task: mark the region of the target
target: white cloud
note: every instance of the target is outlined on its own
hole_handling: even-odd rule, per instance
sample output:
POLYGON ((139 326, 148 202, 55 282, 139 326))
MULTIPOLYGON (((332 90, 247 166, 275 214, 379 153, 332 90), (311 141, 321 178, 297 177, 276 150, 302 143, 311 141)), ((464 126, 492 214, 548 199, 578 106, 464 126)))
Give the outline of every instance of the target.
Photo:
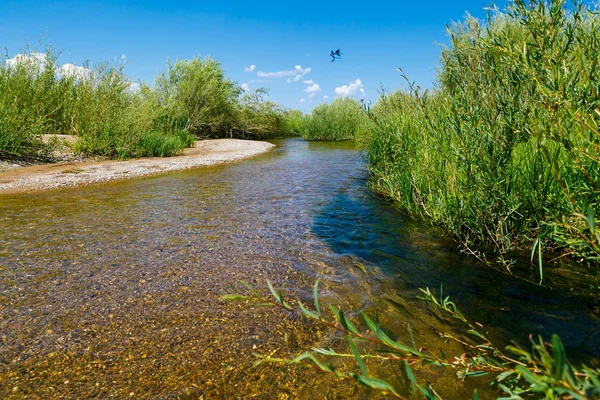
POLYGON ((301 98, 299 102, 302 103, 304 103, 305 99, 303 98, 301 98))
POLYGON ((73 77, 80 80, 84 79, 91 78, 93 74, 90 69, 82 66, 78 66, 68 63, 63 65, 59 68, 57 68, 56 74, 60 77, 73 77))
POLYGON ((317 94, 315 93, 310 93, 308 96, 308 98, 312 98, 317 94))
POLYGON ((310 80, 306 80, 302 82, 305 84, 311 85, 315 83, 314 82, 311 78, 310 80))
POLYGON ((244 91, 248 91, 249 89, 249 87, 247 83, 243 83, 241 86, 241 87, 244 91))
MULTIPOLYGON (((40 71, 44 69, 48 63, 47 54, 43 53, 32 52, 30 55, 22 54, 18 54, 13 58, 6 60, 6 62, 9 68, 14 68, 18 65, 23 64, 32 65, 38 68, 40 71)), ((93 73, 89 68, 82 66, 78 66, 71 63, 67 63, 59 67, 55 66, 55 73, 58 78, 67 77, 73 77, 76 79, 85 79, 93 77, 93 73)))
POLYGON ((246 72, 253 72, 255 70, 256 66, 256 65, 253 64, 248 67, 245 67, 244 70, 246 72))
POLYGON ((138 82, 130 82, 128 89, 131 93, 136 93, 140 91, 141 89, 141 84, 138 82))
POLYGON ((291 82, 296 83, 298 82, 302 79, 302 75, 297 75, 292 79, 293 78, 288 78, 287 81, 287 83, 293 83, 291 82))
POLYGON ((320 86, 316 83, 310 86, 303 90, 306 92, 309 93, 315 93, 321 90, 320 86))
POLYGON ((336 87, 335 90, 336 95, 344 97, 350 96, 359 90, 364 94, 363 85, 360 79, 357 78, 355 82, 352 82, 348 85, 344 85, 340 87, 336 87))
POLYGON ((323 99, 325 100, 329 98, 330 97, 326 95, 322 97, 324 98, 323 99))
POLYGON ((294 82, 298 82, 307 74, 311 72, 311 68, 303 68, 300 65, 296 65, 293 70, 288 70, 272 72, 268 72, 258 71, 257 74, 258 77, 267 78, 281 78, 288 77, 287 82, 290 83, 294 82))
POLYGON ((17 54, 14 58, 6 60, 8 67, 15 67, 19 64, 28 64, 30 63, 34 65, 39 65, 41 69, 44 67, 47 61, 47 53, 41 53, 33 52, 29 55, 23 54, 17 54))
POLYGON ((120 57, 120 58, 124 63, 127 59, 127 58, 125 54, 122 54, 120 57))

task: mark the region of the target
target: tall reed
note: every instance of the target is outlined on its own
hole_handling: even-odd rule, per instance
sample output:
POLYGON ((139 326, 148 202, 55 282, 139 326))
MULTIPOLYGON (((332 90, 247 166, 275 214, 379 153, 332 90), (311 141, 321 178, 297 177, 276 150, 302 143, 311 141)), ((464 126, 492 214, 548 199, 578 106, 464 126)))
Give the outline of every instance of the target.
POLYGON ((264 100, 265 91, 258 90, 245 95, 238 85, 226 77, 220 63, 210 58, 195 57, 190 60, 180 60, 168 63, 166 68, 156 79, 153 86, 140 82, 140 89, 136 90, 132 81, 125 73, 125 65, 102 63, 95 65, 76 66, 71 64, 58 65, 58 54, 50 50, 42 53, 26 49, 23 53, 11 59, 6 55, 0 59, 0 158, 15 157, 46 157, 50 152, 41 139, 43 134, 70 134, 79 137, 73 148, 79 153, 115 158, 125 158, 145 156, 167 156, 179 153, 183 148, 193 145, 195 138, 218 137, 266 138, 286 135, 285 121, 288 111, 274 103, 264 100))
POLYGON ((375 186, 395 199, 407 211, 426 215, 452 232, 467 250, 479 257, 491 261, 482 249, 494 249, 499 261, 509 269, 510 263, 505 255, 516 247, 528 247, 535 251, 540 265, 543 247, 565 247, 572 254, 592 262, 598 261, 600 253, 600 236, 595 228, 600 205, 600 42, 600 17, 596 9, 579 4, 569 12, 563 0, 525 2, 518 0, 509 5, 506 12, 491 11, 485 23, 470 17, 448 28, 452 44, 442 52, 438 88, 424 92, 410 82, 407 90, 383 96, 370 112, 378 127, 366 139, 375 186))
POLYGON ((330 104, 323 104, 315 107, 310 115, 306 116, 304 120, 303 137, 308 140, 351 140, 361 135, 361 132, 367 129, 369 121, 362 111, 361 105, 355 100, 351 98, 338 98, 330 104))

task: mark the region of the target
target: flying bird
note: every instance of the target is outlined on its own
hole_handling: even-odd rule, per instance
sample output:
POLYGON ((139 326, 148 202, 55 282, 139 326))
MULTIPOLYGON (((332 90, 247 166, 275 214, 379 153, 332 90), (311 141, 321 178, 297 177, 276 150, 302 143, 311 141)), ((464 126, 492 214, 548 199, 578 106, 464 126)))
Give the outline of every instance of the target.
POLYGON ((331 62, 333 62, 337 59, 341 59, 341 55, 344 54, 340 52, 340 49, 338 49, 335 51, 331 50, 330 55, 332 58, 331 62))

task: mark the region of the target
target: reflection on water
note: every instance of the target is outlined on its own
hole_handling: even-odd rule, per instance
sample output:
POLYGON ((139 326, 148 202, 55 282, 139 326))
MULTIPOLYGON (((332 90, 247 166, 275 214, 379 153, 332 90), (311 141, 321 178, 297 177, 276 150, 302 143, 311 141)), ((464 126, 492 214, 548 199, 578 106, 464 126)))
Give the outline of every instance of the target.
MULTIPOLYGON (((314 280, 321 277, 324 301, 383 314, 382 318, 401 338, 409 321, 425 346, 436 346, 441 324, 415 297, 419 287, 443 288, 471 319, 484 323, 494 338, 506 343, 511 337, 526 340, 529 333, 560 334, 573 357, 596 365, 600 356, 600 326, 597 299, 583 280, 561 281, 554 277, 557 289, 549 290, 477 265, 461 255, 434 230, 401 216, 388 202, 368 192, 363 157, 351 144, 310 143, 288 139, 271 153, 240 163, 104 185, 0 198, 0 397, 108 397, 142 396, 228 398, 258 396, 262 398, 306 398, 318 393, 333 398, 368 398, 370 394, 342 381, 333 383, 321 375, 291 367, 271 366, 252 368, 253 352, 288 357, 312 346, 340 345, 330 334, 276 310, 250 304, 228 303, 218 299, 222 294, 240 291, 239 281, 249 281, 262 288, 267 277, 293 297, 308 298, 314 280)), ((463 398, 475 385, 489 391, 486 380, 460 384, 452 377, 423 369, 425 377, 437 380, 449 398, 463 398)))

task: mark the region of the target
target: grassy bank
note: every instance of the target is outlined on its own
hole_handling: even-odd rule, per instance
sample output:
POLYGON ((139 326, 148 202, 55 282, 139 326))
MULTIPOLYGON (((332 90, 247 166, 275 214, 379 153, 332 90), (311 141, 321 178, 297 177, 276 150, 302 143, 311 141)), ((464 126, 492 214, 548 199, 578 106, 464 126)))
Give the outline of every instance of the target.
POLYGON ((211 58, 184 60, 169 63, 152 85, 141 82, 135 83, 125 74, 124 65, 101 63, 97 65, 76 66, 71 64, 60 65, 56 54, 51 51, 44 52, 26 51, 12 59, 5 57, 0 60, 0 158, 46 158, 51 150, 42 143, 42 134, 69 134, 79 137, 73 148, 79 153, 120 159, 147 156, 170 156, 193 144, 196 138, 236 137, 243 138, 270 138, 284 135, 288 111, 277 105, 263 99, 264 91, 257 91, 246 94, 236 83, 226 77, 221 65, 211 58))
POLYGON ((470 17, 448 29, 452 44, 442 51, 438 85, 435 90, 423 92, 410 83, 405 90, 383 96, 369 112, 377 127, 364 137, 367 144, 369 161, 375 188, 393 198, 405 211, 426 216, 452 233, 465 249, 487 261, 498 261, 509 269, 506 254, 517 247, 530 248, 541 266, 543 250, 560 248, 579 259, 597 263, 600 257, 600 236, 595 227, 600 209, 600 18, 596 11, 580 6, 568 11, 564 1, 556 0, 551 2, 511 3, 506 13, 492 12, 485 22, 470 17))
POLYGON ((305 116, 301 122, 302 126, 300 130, 303 137, 307 140, 325 140, 329 141, 348 140, 352 140, 360 136, 368 129, 370 122, 366 115, 362 111, 362 105, 352 98, 338 98, 330 104, 322 104, 314 108, 311 113, 305 116))

